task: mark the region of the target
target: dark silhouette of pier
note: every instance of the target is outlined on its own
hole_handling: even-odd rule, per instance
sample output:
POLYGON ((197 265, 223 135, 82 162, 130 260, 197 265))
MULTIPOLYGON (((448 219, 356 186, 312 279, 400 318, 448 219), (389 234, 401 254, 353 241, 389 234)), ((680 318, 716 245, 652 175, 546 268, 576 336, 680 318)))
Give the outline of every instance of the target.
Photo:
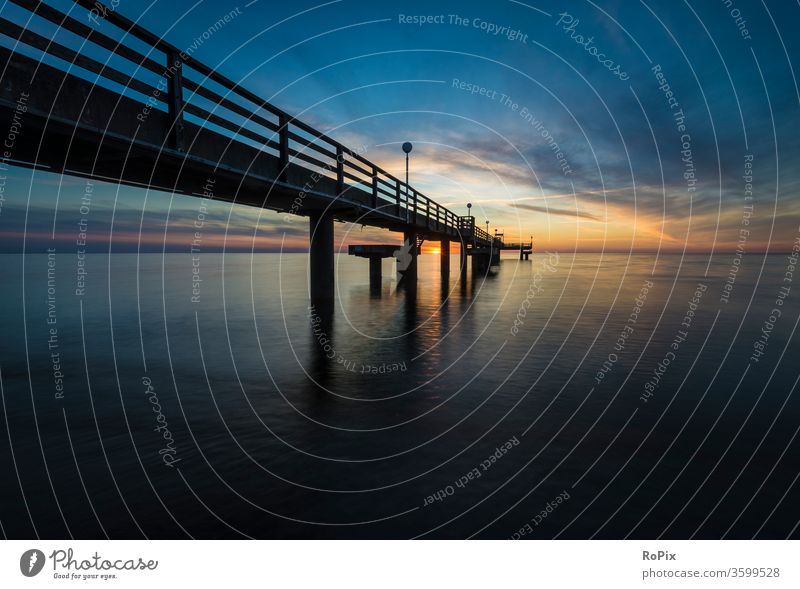
POLYGON ((50 6, 31 0, 10 0, 15 4, 85 40, 79 52, 1 17, 0 32, 14 40, 16 51, 1 48, 0 125, 8 128, 18 119, 20 128, 3 162, 51 172, 228 201, 310 218, 310 295, 313 300, 334 297, 334 221, 353 222, 388 229, 405 235, 397 267, 405 282, 416 283, 416 260, 424 240, 441 242, 441 272, 449 273, 451 241, 461 243, 461 272, 470 256, 479 267, 498 262, 501 249, 524 249, 521 244, 507 244, 476 226, 474 217, 457 215, 346 146, 273 105, 116 12, 92 0, 76 0, 81 17, 93 10, 98 18, 150 48, 146 52, 123 43, 50 6), (60 68, 25 55, 21 48, 34 49, 69 64, 60 68), (133 75, 111 66, 112 58, 125 60, 133 75), (26 97, 24 113, 19 109, 20 96, 26 97))

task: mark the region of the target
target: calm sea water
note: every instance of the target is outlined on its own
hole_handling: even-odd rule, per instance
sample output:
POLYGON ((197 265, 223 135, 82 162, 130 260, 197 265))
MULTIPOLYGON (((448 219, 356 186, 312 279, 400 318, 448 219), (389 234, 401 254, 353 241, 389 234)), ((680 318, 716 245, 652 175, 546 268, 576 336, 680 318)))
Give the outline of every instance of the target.
POLYGON ((332 308, 308 306, 305 255, 201 255, 194 275, 191 255, 88 255, 84 293, 76 296, 78 264, 74 254, 0 256, 4 268, 1 354, 2 386, 0 523, 6 537, 77 537, 461 538, 784 537, 798 534, 798 369, 796 339, 800 286, 785 282, 787 257, 748 255, 723 301, 733 256, 671 255, 537 255, 527 262, 508 257, 488 275, 440 278, 437 255, 422 255, 417 292, 398 287, 387 259, 381 292, 370 292, 366 260, 337 256, 337 299, 332 308))

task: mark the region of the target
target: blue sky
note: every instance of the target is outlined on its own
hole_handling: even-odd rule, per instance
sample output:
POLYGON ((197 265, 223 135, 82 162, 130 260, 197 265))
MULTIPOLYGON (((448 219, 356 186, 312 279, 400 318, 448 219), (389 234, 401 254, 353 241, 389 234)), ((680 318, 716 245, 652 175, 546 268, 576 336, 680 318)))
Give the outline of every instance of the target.
MULTIPOLYGON (((533 235, 538 247, 568 250, 735 250, 742 219, 745 156, 753 155, 754 211, 747 248, 785 250, 794 241, 798 228, 800 96, 797 85, 799 3, 787 2, 537 2, 327 2, 135 2, 121 1, 117 10, 179 47, 187 47, 223 15, 239 7, 237 16, 196 49, 194 57, 347 144, 367 146, 365 156, 399 176, 404 168, 400 143, 412 140, 411 182, 424 193, 463 214, 471 201, 480 223, 487 219, 510 237, 533 235), (659 66, 685 116, 686 131, 680 132, 653 68, 659 66), (696 190, 688 191, 682 134, 688 135, 696 190), (402 22, 412 16, 430 17, 425 25, 402 22), (492 34, 504 26, 515 34, 492 34), (746 37, 736 23, 745 22, 746 37)), ((191 198, 97 184, 92 215, 95 251, 108 251, 111 227, 115 251, 182 249, 198 204, 191 198)), ((25 248, 37 252, 55 242, 68 244, 86 181, 15 169, 9 175, 0 216, 0 249, 19 252, 21 233, 28 235, 25 248)), ((227 229, 230 249, 251 247, 270 251, 283 242, 302 252, 307 234, 303 218, 286 224, 281 215, 217 203, 210 213, 222 247, 227 229)), ((392 241, 397 237, 378 230, 357 231, 358 240, 392 241)), ((86 20, 86 10, 61 0, 51 2, 86 20)), ((4 5, 4 16, 16 21, 23 11, 4 5)), ((113 28, 102 22, 101 31, 112 35, 113 28)))

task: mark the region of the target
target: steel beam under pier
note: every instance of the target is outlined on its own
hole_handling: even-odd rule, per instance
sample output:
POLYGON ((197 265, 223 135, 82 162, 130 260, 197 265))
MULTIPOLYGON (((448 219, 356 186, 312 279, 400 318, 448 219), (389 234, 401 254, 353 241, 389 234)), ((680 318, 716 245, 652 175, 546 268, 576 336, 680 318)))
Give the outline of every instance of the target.
POLYGON ((332 214, 322 211, 310 213, 310 249, 309 264, 310 296, 312 300, 320 300, 333 299, 334 295, 334 222, 332 214))

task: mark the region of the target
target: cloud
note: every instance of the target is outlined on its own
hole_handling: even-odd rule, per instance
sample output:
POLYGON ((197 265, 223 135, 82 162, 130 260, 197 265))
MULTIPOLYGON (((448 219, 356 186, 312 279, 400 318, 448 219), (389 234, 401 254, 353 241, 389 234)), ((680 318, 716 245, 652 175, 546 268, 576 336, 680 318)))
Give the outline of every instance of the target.
POLYGON ((560 209, 543 206, 518 203, 514 202, 512 206, 518 209, 521 209, 529 211, 545 213, 551 215, 555 215, 578 218, 588 219, 599 222, 604 222, 604 219, 603 219, 585 211, 560 209))

